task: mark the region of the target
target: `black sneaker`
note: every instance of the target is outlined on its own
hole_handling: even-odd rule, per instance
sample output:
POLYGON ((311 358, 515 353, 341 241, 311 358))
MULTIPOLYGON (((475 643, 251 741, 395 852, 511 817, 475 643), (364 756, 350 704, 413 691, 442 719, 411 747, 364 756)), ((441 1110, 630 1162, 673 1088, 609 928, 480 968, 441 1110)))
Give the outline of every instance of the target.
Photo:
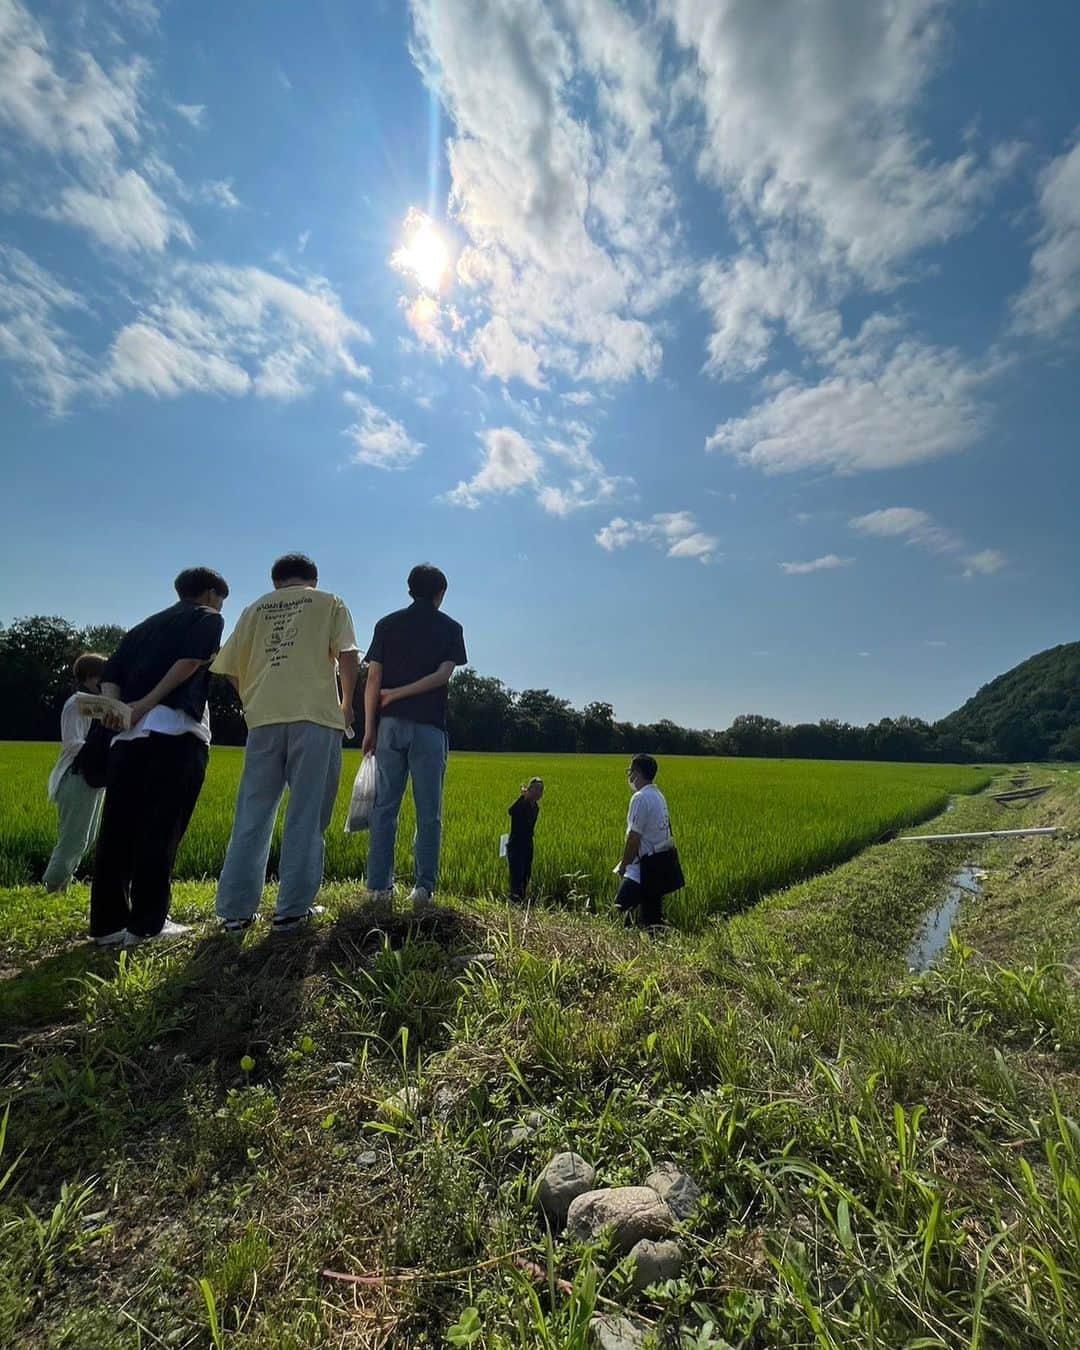
POLYGON ((304 914, 279 918, 275 917, 272 923, 272 932, 277 935, 294 935, 313 918, 326 912, 324 907, 316 905, 310 907, 304 914))
POLYGON ((223 931, 229 934, 241 934, 255 924, 255 917, 251 916, 243 919, 231 919, 222 921, 222 925, 223 931))

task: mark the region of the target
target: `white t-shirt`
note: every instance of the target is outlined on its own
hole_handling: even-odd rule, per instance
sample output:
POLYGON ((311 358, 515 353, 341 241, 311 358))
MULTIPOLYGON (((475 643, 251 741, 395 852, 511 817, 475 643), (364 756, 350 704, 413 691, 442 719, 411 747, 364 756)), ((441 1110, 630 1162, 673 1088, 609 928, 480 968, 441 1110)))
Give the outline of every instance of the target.
POLYGON ((85 741, 91 724, 91 718, 80 712, 77 706, 77 694, 73 694, 64 703, 61 715, 61 737, 62 747, 60 755, 49 777, 47 790, 49 799, 55 801, 57 789, 66 772, 77 756, 85 741))
MULTIPOLYGON (((627 819, 627 830, 636 832, 641 836, 638 857, 648 856, 657 851, 671 838, 671 832, 667 804, 661 792, 652 784, 648 784, 631 796, 627 819)), ((625 868, 624 876, 633 881, 640 883, 640 868, 636 860, 625 868)))
POLYGON ((206 703, 201 721, 197 721, 185 712, 160 704, 151 709, 131 730, 116 734, 113 744, 147 737, 152 732, 168 735, 193 734, 209 746, 211 739, 209 712, 209 702, 206 703))

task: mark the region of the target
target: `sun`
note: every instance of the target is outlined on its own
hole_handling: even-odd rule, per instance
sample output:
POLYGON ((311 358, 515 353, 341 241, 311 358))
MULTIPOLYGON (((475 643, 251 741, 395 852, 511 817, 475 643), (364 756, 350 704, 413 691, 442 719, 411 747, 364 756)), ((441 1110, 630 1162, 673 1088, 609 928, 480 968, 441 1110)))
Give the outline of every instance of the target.
POLYGON ((451 256, 448 244, 429 217, 416 208, 410 208, 404 223, 404 243, 394 254, 391 260, 395 268, 416 281, 420 288, 427 293, 438 293, 444 286, 449 272, 451 256))

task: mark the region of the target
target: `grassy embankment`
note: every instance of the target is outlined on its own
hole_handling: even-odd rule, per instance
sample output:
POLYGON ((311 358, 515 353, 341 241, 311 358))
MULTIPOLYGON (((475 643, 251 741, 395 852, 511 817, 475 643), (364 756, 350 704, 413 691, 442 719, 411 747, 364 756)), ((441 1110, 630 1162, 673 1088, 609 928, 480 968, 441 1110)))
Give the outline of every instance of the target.
MULTIPOLYGON (((2 891, 4 1094, 12 1103, 0 1180, 0 1343, 29 1345, 295 1347, 392 1345, 585 1346, 590 1314, 619 1305, 640 1317, 661 1344, 692 1346, 1058 1346, 1074 1344, 1080 1312, 1080 1006, 1070 965, 1080 947, 1080 848, 1073 838, 947 848, 886 844, 693 935, 653 941, 572 912, 511 912, 487 900, 449 905, 418 931, 397 920, 382 943, 347 883, 329 888, 329 913, 309 936, 284 949, 253 933, 239 949, 202 926, 178 949, 119 958, 81 946, 85 889, 46 909, 34 888, 2 891), (530 1194, 533 1177, 555 1149, 567 1145, 597 1164, 602 1185, 640 1181, 653 1161, 672 1157, 698 1177, 707 1199, 681 1239, 691 1259, 680 1280, 647 1295, 630 1294, 624 1269, 605 1249, 580 1249, 546 1235, 530 1194), (956 944, 938 969, 917 979, 906 972, 903 952, 953 867, 972 857, 988 869, 984 895, 964 902, 956 944), (405 1084, 421 1089, 421 1119, 378 1119, 380 1103, 405 1084), (536 1109, 545 1123, 515 1151, 507 1131, 536 1109), (494 963, 457 973, 447 958, 464 952, 492 952, 494 963), (323 1268, 378 1278, 357 1286, 322 1279, 323 1268), (432 1108, 440 1086, 461 1099, 445 1114, 432 1108), (514 1263, 519 1256, 542 1268, 539 1282, 514 1263)), ((942 822, 955 829, 1049 822, 1080 830, 1080 774, 1053 769, 1053 795, 1009 814, 985 798, 965 798, 942 822)), ((178 886, 177 916, 196 921, 209 911, 209 885, 178 886)))

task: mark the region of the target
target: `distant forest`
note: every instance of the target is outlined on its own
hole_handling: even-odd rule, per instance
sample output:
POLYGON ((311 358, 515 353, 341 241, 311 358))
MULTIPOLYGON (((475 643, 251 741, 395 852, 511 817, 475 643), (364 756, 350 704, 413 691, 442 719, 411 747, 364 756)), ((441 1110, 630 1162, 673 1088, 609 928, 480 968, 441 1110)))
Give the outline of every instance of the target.
MULTIPOLYGON (((860 727, 835 720, 789 725, 755 713, 738 716, 727 729, 687 729, 666 718, 650 725, 617 721, 610 703, 595 700, 579 710, 547 689, 511 690, 500 680, 468 668, 456 672, 450 684, 449 731, 452 746, 464 750, 674 754, 945 762, 1080 759, 1080 642, 1044 651, 984 687, 960 709, 935 724, 902 715, 860 727)), ((59 617, 31 616, 0 628, 0 740, 56 740, 61 705, 71 690, 71 662, 82 650, 113 651, 125 632, 113 624, 80 629, 59 617)), ((215 743, 239 745, 244 743, 246 730, 238 698, 226 681, 212 680, 211 715, 215 743)), ((363 726, 362 683, 356 697, 357 746, 363 726)))

